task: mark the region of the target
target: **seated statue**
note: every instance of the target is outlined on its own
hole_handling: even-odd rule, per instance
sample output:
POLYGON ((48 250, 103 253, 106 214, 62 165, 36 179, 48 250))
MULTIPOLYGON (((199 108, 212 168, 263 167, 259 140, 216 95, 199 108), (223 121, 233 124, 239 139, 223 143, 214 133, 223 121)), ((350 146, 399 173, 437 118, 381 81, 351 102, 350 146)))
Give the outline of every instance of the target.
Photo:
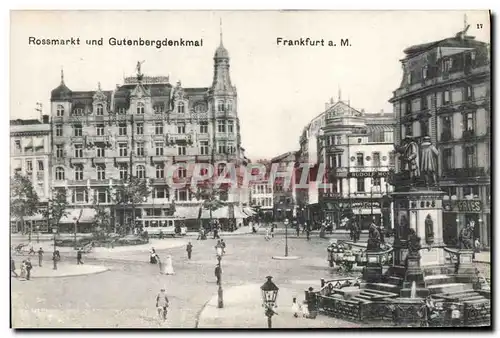
POLYGON ((459 239, 459 248, 462 249, 473 249, 473 228, 469 223, 467 226, 463 228, 460 232, 459 239))
POLYGON ((414 229, 410 229, 409 231, 408 242, 408 255, 412 255, 413 256, 418 255, 421 248, 421 244, 420 243, 421 239, 420 238, 416 233, 414 229))
POLYGON ((380 242, 381 244, 380 234, 377 228, 373 222, 370 226, 369 231, 369 238, 367 244, 367 250, 370 251, 379 251, 380 249, 380 242))

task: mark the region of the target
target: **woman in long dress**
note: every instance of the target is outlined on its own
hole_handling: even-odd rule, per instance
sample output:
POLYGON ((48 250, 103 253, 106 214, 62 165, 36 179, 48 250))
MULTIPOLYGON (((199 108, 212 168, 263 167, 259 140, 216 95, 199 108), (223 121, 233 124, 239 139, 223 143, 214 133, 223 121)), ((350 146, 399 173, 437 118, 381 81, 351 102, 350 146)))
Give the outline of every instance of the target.
POLYGON ((174 275, 175 274, 172 262, 172 258, 171 255, 168 255, 165 262, 164 274, 170 275, 174 275))
POLYGON ((21 267, 20 278, 25 279, 26 277, 26 262, 23 260, 21 264, 21 267))

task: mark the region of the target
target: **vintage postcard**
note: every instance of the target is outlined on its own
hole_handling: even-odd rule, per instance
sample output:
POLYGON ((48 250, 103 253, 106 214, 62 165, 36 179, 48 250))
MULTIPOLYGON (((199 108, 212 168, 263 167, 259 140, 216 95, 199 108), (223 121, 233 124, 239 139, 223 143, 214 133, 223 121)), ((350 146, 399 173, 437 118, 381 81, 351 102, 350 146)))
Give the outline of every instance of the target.
POLYGON ((490 253, 492 240, 491 195, 491 62, 490 11, 74 11, 12 11, 10 37, 10 287, 12 328, 148 328, 160 329, 293 328, 491 327, 490 253))

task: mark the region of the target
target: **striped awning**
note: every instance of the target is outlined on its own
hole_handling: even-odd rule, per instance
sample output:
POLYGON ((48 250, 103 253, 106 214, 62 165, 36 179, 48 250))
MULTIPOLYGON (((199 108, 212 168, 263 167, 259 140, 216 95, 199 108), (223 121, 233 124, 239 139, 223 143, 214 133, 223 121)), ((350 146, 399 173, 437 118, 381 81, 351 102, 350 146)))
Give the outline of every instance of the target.
MULTIPOLYGON (((61 218, 60 223, 73 223, 75 220, 75 218, 78 219, 80 215, 80 213, 82 209, 71 209, 67 210, 68 214, 65 216, 61 218)), ((93 221, 96 213, 94 209, 87 208, 83 208, 83 211, 79 222, 82 223, 89 223, 93 221)))
POLYGON ((199 208, 198 206, 189 206, 185 207, 181 206, 176 206, 174 214, 175 217, 178 217, 188 219, 196 219, 198 218, 199 208))
POLYGON ((373 132, 371 133, 378 132, 391 132, 394 130, 393 126, 385 124, 376 125, 372 124, 369 124, 368 126, 369 132, 373 132))
POLYGON ((23 148, 32 148, 33 146, 32 138, 26 138, 28 139, 23 139, 22 144, 23 148))
POLYGON ((40 148, 44 148, 44 139, 42 138, 36 138, 34 144, 34 148, 36 149, 40 148))

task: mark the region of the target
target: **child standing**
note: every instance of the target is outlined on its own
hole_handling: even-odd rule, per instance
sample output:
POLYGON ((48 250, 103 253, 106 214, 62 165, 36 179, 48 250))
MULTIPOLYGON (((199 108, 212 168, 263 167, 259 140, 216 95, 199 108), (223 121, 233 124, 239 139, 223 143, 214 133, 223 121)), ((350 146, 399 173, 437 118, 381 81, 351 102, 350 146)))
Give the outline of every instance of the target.
POLYGON ((300 306, 297 302, 296 296, 295 298, 294 296, 292 303, 292 308, 293 316, 296 318, 298 318, 301 311, 300 306))

